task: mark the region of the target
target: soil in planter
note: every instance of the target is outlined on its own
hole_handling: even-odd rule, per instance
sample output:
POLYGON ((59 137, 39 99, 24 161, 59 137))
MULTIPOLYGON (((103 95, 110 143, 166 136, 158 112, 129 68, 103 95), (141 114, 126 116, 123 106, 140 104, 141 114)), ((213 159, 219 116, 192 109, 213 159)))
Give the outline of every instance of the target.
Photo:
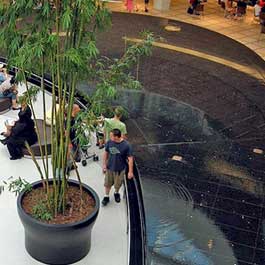
MULTIPOLYGON (((48 221, 40 220, 46 223, 53 224, 66 224, 75 222, 80 221, 87 217, 91 213, 92 213, 95 207, 95 202, 93 198, 89 194, 83 190, 83 199, 82 208, 80 209, 81 200, 80 199, 80 192, 79 187, 71 186, 68 188, 67 205, 65 214, 59 214, 51 220, 48 221)), ((33 190, 25 195, 22 202, 22 206, 25 212, 33 216, 33 207, 40 203, 41 201, 45 201, 45 193, 42 186, 38 188, 33 190)))

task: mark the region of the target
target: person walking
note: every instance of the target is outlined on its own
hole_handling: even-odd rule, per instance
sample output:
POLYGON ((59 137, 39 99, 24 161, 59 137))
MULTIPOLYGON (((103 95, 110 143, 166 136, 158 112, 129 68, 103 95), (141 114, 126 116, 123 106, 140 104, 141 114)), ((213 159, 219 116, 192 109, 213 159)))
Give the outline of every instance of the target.
POLYGON ((127 129, 126 130, 126 125, 122 122, 121 121, 122 115, 124 111, 125 110, 121 107, 116 107, 114 111, 114 117, 109 119, 110 118, 105 118, 104 121, 104 142, 107 142, 110 138, 110 132, 114 129, 116 128, 120 130, 123 138, 126 139, 127 129))
POLYGON ((148 8, 149 0, 144 0, 145 6, 145 12, 148 12, 148 8))
POLYGON ((133 0, 126 0, 125 6, 126 6, 127 11, 131 13, 133 11, 134 5, 133 0))
POLYGON ((132 149, 130 144, 125 140, 121 136, 121 131, 118 129, 113 129, 111 132, 111 140, 108 141, 105 146, 105 150, 103 156, 103 172, 105 175, 105 179, 104 183, 105 189, 105 195, 102 201, 102 205, 105 206, 110 202, 109 194, 112 186, 114 185, 114 198, 117 203, 121 202, 120 201, 120 195, 119 190, 122 185, 125 174, 125 170, 128 162, 128 179, 132 179, 134 177, 133 172, 133 162, 132 149))
POLYGON ((71 116, 70 123, 70 137, 71 153, 73 156, 73 158, 76 162, 80 162, 81 160, 80 149, 80 145, 79 141, 76 136, 77 136, 77 131, 75 126, 76 122, 76 119, 78 115, 81 110, 78 104, 73 104, 71 116))

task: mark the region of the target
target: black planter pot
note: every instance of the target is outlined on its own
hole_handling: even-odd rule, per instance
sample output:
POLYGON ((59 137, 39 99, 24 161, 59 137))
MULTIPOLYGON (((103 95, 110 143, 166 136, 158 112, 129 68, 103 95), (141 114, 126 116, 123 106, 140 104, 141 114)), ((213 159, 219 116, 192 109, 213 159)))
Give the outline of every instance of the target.
MULTIPOLYGON (((69 224, 47 224, 39 221, 24 212, 22 205, 22 201, 25 194, 23 191, 20 195, 17 200, 18 213, 24 227, 25 233, 25 244, 27 252, 35 259, 47 264, 70 264, 76 262, 86 256, 90 249, 91 245, 91 231, 97 217, 99 210, 99 205, 100 205, 98 196, 93 189, 83 183, 83 188, 95 199, 95 209, 91 214, 81 221, 69 224)), ((42 185, 41 181, 32 183, 33 189, 41 186, 42 185)), ((75 186, 79 186, 78 182, 73 180, 69 180, 69 185, 75 186)))

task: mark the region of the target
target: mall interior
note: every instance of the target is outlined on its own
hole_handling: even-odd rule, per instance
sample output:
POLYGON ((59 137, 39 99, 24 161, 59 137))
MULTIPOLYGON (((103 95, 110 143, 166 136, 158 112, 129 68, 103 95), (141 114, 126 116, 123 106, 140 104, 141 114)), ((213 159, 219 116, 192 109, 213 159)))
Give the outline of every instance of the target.
MULTIPOLYGON (((98 218, 92 233, 92 245, 89 253, 73 264, 82 265, 127 265, 265 265, 265 2, 240 0, 190 0, 128 0, 122 1, 110 0, 103 3, 111 12, 111 26, 97 34, 96 44, 102 56, 113 59, 122 57, 128 45, 141 42, 141 31, 152 32, 154 37, 150 55, 139 57, 130 72, 141 85, 140 89, 122 89, 112 104, 121 106, 128 112, 125 121, 127 129, 127 140, 132 146, 134 161, 134 180, 125 179, 121 194, 121 203, 115 203, 111 193, 109 205, 100 207, 98 218)), ((0 223, 0 265, 32 265, 44 263, 35 259, 26 249, 24 243, 24 228, 18 217, 16 207, 16 197, 5 190, 0 197, 1 218, 0 223)), ((0 145, 0 184, 11 176, 23 178, 30 182, 38 180, 38 172, 31 157, 26 156, 11 162, 6 146, 0 145)), ((96 146, 96 135, 92 135, 92 145, 89 150, 99 157, 99 162, 89 158, 86 166, 76 163, 84 182, 96 190, 100 200, 104 197, 103 150, 96 146)), ((43 119, 43 96, 47 101, 47 110, 53 105, 51 93, 49 89, 33 103, 38 119, 43 119)), ((83 108, 85 95, 90 95, 93 89, 83 80, 76 85, 79 93, 74 100, 83 108)), ((2 109, 0 100, 0 132, 5 129, 4 124, 7 119, 16 119, 19 110, 2 109)), ((8 65, 8 55, 0 48, 0 64, 8 65)), ((31 76, 28 83, 41 86, 43 80, 31 76)), ((13 75, 20 69, 10 66, 9 75, 13 75)), ((19 83, 21 93, 27 90, 26 84, 19 83)), ((47 87, 51 84, 47 77, 46 83, 47 87)), ((69 178, 76 178, 72 171, 69 178)), ((69 264, 62 262, 45 264, 69 264)), ((43 8, 41 4, 35 8, 43 8)))

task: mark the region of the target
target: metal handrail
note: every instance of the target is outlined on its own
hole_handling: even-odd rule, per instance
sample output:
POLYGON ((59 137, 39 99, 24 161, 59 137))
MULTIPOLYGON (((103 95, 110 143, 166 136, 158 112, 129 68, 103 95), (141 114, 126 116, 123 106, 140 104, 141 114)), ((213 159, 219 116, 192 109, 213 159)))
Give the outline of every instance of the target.
POLYGON ((136 163, 134 163, 134 178, 130 180, 128 179, 126 174, 125 184, 128 212, 129 237, 130 239, 128 247, 129 251, 128 265, 146 265, 145 257, 146 259, 146 236, 144 207, 139 172, 136 163))

